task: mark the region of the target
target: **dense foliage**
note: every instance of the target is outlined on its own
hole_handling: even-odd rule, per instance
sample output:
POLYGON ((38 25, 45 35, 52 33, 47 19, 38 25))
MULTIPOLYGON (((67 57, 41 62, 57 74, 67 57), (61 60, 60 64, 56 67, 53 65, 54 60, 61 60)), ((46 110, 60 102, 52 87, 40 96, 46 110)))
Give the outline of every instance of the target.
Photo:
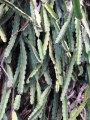
POLYGON ((90 5, 89 0, 84 1, 80 0, 33 0, 0 0, 0 80, 0 120, 40 120, 82 120, 89 120, 90 116, 90 69, 90 19, 89 15, 90 9, 90 5))

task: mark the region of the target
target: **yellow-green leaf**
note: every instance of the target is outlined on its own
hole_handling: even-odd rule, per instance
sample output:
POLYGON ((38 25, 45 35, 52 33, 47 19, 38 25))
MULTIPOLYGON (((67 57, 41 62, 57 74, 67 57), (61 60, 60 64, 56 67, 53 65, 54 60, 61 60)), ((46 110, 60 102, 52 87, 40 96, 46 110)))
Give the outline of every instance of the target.
POLYGON ((13 110, 12 113, 12 120, 18 120, 16 112, 13 110))
POLYGON ((79 115, 86 105, 90 100, 90 97, 89 97, 82 103, 81 104, 78 108, 79 109, 76 109, 72 114, 71 112, 70 119, 68 120, 75 120, 78 115, 79 115))
POLYGON ((57 15, 56 14, 52 8, 48 3, 44 3, 46 4, 44 5, 46 9, 54 19, 58 19, 57 15))
POLYGON ((3 42, 6 42, 6 36, 1 26, 0 27, 0 37, 3 42))

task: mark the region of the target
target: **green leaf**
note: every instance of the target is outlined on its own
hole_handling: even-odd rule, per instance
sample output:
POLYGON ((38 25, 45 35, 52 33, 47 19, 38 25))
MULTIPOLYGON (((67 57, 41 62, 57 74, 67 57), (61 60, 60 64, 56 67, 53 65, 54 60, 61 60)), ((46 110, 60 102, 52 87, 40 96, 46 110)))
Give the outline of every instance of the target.
POLYGON ((47 69, 44 73, 45 80, 48 85, 52 85, 52 80, 50 76, 49 70, 47 69))
POLYGON ((30 104, 33 105, 35 101, 35 97, 36 85, 35 87, 36 82, 34 78, 30 83, 30 104))
POLYGON ((80 7, 80 0, 72 0, 73 4, 74 13, 75 15, 78 19, 82 19, 83 16, 82 15, 80 7))
POLYGON ((80 23, 80 19, 79 21, 76 17, 75 21, 76 35, 76 42, 77 52, 76 61, 78 65, 81 64, 81 60, 82 48, 82 43, 81 36, 80 23))
POLYGON ((51 31, 50 30, 50 24, 49 20, 46 9, 43 7, 43 14, 44 26, 45 32, 51 31))
MULTIPOLYGON (((7 47, 6 48, 4 54, 5 57, 8 57, 13 47, 17 36, 13 36, 13 38, 11 35, 10 40, 7 47)), ((12 34, 13 34, 19 29, 20 21, 20 16, 17 14, 15 14, 14 21, 13 29, 12 30, 12 34), (18 22, 17 23, 17 21, 18 21, 18 22)))
POLYGON ((42 43, 40 39, 38 39, 37 42, 39 54, 41 60, 45 59, 44 58, 43 48, 42 43))
POLYGON ((85 43, 84 41, 86 53, 88 54, 90 50, 90 46, 88 37, 86 35, 85 39, 85 43))
POLYGON ((88 85, 85 91, 85 96, 84 94, 85 97, 85 101, 88 97, 89 95, 90 97, 90 85, 88 85))
POLYGON ((38 117, 42 111, 42 106, 40 106, 38 105, 31 114, 28 118, 28 120, 36 120, 37 117, 38 119, 38 117))
POLYGON ((22 16, 22 17, 26 18, 26 19, 31 21, 32 23, 35 22, 32 18, 25 13, 20 9, 10 2, 6 0, 1 0, 0 2, 3 3, 4 3, 14 10, 16 12, 22 16))
POLYGON ((83 67, 82 66, 78 66, 79 70, 79 72, 78 76, 81 76, 83 73, 83 67))
POLYGON ((55 1, 56 0, 50 0, 50 6, 53 8, 55 1))
POLYGON ((39 63, 41 63, 41 60, 37 51, 33 45, 29 42, 28 43, 30 44, 34 54, 39 63))
POLYGON ((4 4, 1 4, 0 7, 0 17, 1 19, 4 11, 4 7, 3 9, 4 4))
POLYGON ((88 78, 89 80, 88 79, 90 85, 90 65, 87 65, 87 70, 88 78))
POLYGON ((65 96, 62 102, 62 108, 63 120, 68 120, 68 111, 67 100, 66 96, 65 96))
POLYGON ((56 39, 55 43, 59 43, 63 38, 67 29, 67 28, 69 25, 73 12, 73 7, 70 12, 67 20, 62 27, 59 34, 56 39))
POLYGON ((28 79, 34 76, 40 68, 41 66, 41 64, 39 64, 30 74, 28 78, 28 79))
POLYGON ((69 67, 66 77, 66 78, 62 91, 61 97, 61 101, 63 101, 65 95, 67 90, 70 83, 71 78, 73 70, 73 67, 75 63, 76 51, 74 53, 70 64, 69 67))
POLYGON ((45 56, 47 51, 47 50, 50 38, 49 37, 50 33, 49 35, 49 32, 46 32, 44 40, 43 48, 43 52, 45 56))
POLYGON ((41 17, 38 11, 36 10, 38 9, 33 10, 35 11, 36 21, 39 27, 40 26, 41 28, 41 17))
POLYGON ((50 39, 49 46, 49 55, 54 65, 56 64, 55 59, 53 55, 52 45, 52 41, 50 39))
MULTIPOLYGON (((6 85, 4 85, 3 95, 2 95, 1 103, 0 103, 0 120, 2 120, 3 116, 5 112, 5 110, 7 106, 7 105, 11 91, 11 89, 8 89, 6 88, 6 85)), ((5 83, 6 84, 6 83, 5 83)))
MULTIPOLYGON (((85 95, 85 101, 88 97, 89 95, 90 97, 90 85, 88 85, 85 91, 84 97, 85 95)), ((90 108, 90 99, 87 104, 87 107, 88 111, 86 112, 89 112, 90 108)), ((88 120, 89 120, 89 119, 88 118, 88 120)))
POLYGON ((38 102, 39 102, 41 95, 41 88, 39 83, 37 79, 36 87, 37 89, 37 98, 38 102))
POLYGON ((69 52, 69 57, 71 57, 71 55, 69 51, 69 48, 66 41, 65 40, 61 40, 63 41, 61 42, 63 47, 67 52, 68 54, 69 52))
POLYGON ((27 54, 24 43, 22 40, 22 38, 21 36, 20 43, 20 60, 21 58, 20 63, 20 69, 19 80, 18 87, 17 91, 18 89, 18 94, 22 94, 23 92, 25 81, 26 68, 27 62, 27 54))
POLYGON ((52 114, 52 118, 53 120, 56 119, 57 112, 58 106, 58 104, 59 94, 55 92, 55 89, 54 92, 54 97, 53 101, 52 114))
POLYGON ((41 95, 39 102, 34 110, 30 115, 28 118, 28 120, 34 120, 39 117, 39 116, 42 112, 42 110, 43 110, 45 105, 47 101, 47 98, 50 92, 51 88, 52 87, 48 86, 41 95))
POLYGON ((83 10, 82 8, 82 16, 83 14, 82 22, 88 35, 90 39, 90 31, 89 24, 88 23, 86 14, 83 10))
POLYGON ((13 82, 13 73, 11 67, 7 64, 6 63, 7 72, 9 76, 10 80, 11 81, 7 81, 7 85, 10 86, 12 86, 13 82))
POLYGON ((14 110, 18 110, 20 106, 21 99, 21 95, 16 95, 14 103, 14 110))

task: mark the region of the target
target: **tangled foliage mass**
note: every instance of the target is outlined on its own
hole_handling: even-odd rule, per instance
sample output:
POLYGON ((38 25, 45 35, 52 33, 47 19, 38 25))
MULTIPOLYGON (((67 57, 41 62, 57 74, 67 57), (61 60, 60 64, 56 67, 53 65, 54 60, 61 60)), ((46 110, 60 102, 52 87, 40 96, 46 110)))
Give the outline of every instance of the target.
POLYGON ((89 120, 90 116, 90 69, 90 16, 89 18, 90 10, 90 5, 89 0, 84 1, 80 0, 19 0, 0 0, 0 80, 0 120, 62 120, 89 120))

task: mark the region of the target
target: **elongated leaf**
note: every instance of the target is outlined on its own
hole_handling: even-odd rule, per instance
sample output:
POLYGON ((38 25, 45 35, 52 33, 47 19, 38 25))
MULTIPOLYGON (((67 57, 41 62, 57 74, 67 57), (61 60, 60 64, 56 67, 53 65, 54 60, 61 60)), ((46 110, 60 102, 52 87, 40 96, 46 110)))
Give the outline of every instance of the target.
POLYGON ((68 112, 67 99, 65 95, 63 102, 62 100, 62 108, 63 120, 68 120, 68 112))
POLYGON ((73 8, 72 8, 69 15, 67 20, 62 27, 59 34, 56 39, 55 43, 59 43, 62 39, 64 36, 66 31, 71 19, 73 12, 73 8))
MULTIPOLYGON (((6 57, 8 57, 13 47, 17 36, 12 36, 14 37, 11 36, 10 40, 7 47, 6 47, 4 55, 6 57)), ((13 34, 19 29, 20 21, 20 16, 17 14, 15 14, 14 21, 13 29, 12 30, 12 34, 13 34), (17 23, 17 21, 18 21, 18 22, 17 23)))
POLYGON ((39 63, 41 63, 41 61, 38 53, 34 46, 29 42, 29 44, 30 44, 34 54, 39 63))
MULTIPOLYGON (((24 85, 25 81, 24 82, 25 78, 26 69, 27 59, 27 55, 26 51, 25 46, 22 40, 21 40, 20 44, 21 42, 20 51, 20 55, 21 53, 20 58, 21 58, 20 65, 20 70, 19 79, 18 90, 18 94, 22 94, 23 92, 24 85)), ((22 39, 22 38, 21 37, 21 39, 22 39)))
POLYGON ((17 67, 13 78, 13 85, 14 85, 19 75, 20 69, 20 61, 21 63, 20 59, 21 61, 20 55, 19 55, 17 67))
POLYGON ((69 120, 75 120, 76 118, 84 108, 89 101, 90 101, 90 97, 89 97, 82 103, 81 104, 78 108, 79 109, 76 109, 73 113, 72 112, 70 117, 69 120))
POLYGON ((43 48, 43 52, 45 56, 46 54, 47 49, 49 42, 50 38, 49 37, 49 32, 46 32, 44 41, 43 48))
POLYGON ((41 64, 39 64, 30 74, 28 78, 28 79, 34 76, 40 68, 41 66, 41 64))
POLYGON ((76 43, 77 50, 77 54, 76 59, 78 66, 81 62, 81 58, 82 50, 82 44, 81 37, 80 24, 80 20, 76 19, 75 22, 76 34, 76 38, 77 42, 76 40, 77 44, 76 43))
POLYGON ((74 13, 75 15, 78 19, 82 19, 82 15, 80 7, 80 0, 72 0, 73 4, 74 13))
POLYGON ((32 113, 28 118, 28 120, 35 120, 37 117, 38 119, 38 117, 42 111, 42 106, 37 106, 32 113))
POLYGON ((49 54, 52 61, 54 65, 56 64, 53 54, 52 45, 52 41, 50 41, 49 44, 49 54))
POLYGON ((52 87, 47 87, 42 94, 38 104, 34 110, 29 117, 28 120, 33 120, 39 117, 39 116, 42 112, 43 108, 45 105, 47 101, 47 98, 50 92, 51 88, 52 87))
MULTIPOLYGON (((4 86, 5 88, 4 88, 3 95, 2 95, 1 103, 0 103, 0 120, 2 120, 3 116, 5 112, 5 110, 7 106, 7 103, 10 95, 11 89, 8 89, 6 88, 6 85, 4 86)), ((6 83, 5 83, 6 84, 6 83)))
POLYGON ((40 59, 43 60, 44 58, 43 48, 42 43, 40 39, 38 39, 37 43, 38 41, 37 45, 38 43, 38 48, 40 59))
POLYGON ((41 26, 41 17, 38 11, 35 9, 36 22, 37 22, 38 26, 41 26))
POLYGON ((61 102, 63 100, 67 90, 70 83, 72 73, 74 64, 75 64, 76 51, 75 51, 70 64, 68 72, 66 78, 62 91, 61 98, 61 102))
POLYGON ((57 80, 55 85, 55 89, 58 94, 60 88, 60 84, 58 80, 57 80))
POLYGON ((39 102, 41 95, 41 88, 39 83, 37 79, 37 86, 36 84, 37 90, 37 98, 38 102, 39 102))
POLYGON ((55 0, 50 0, 50 6, 53 8, 55 0))
POLYGON ((50 14, 53 18, 57 20, 58 18, 56 14, 49 4, 48 3, 44 3, 46 4, 44 5, 46 9, 50 14))
POLYGON ((82 11, 82 16, 83 14, 82 22, 88 35, 90 39, 90 30, 86 17, 87 19, 87 17, 83 10, 82 11))
POLYGON ((34 22, 34 20, 29 16, 20 9, 10 2, 6 0, 1 0, 0 2, 3 3, 5 3, 7 5, 19 14, 23 17, 26 18, 26 19, 32 21, 30 22, 34 22))
POLYGON ((43 14, 44 26, 45 32, 50 31, 50 24, 47 13, 46 9, 43 7, 43 14))
POLYGON ((6 65, 8 76, 9 74, 10 81, 7 81, 7 86, 12 86, 13 82, 13 73, 11 67, 8 65, 6 65))
POLYGON ((49 72, 48 68, 44 73, 45 80, 48 85, 52 85, 52 80, 49 73, 49 72))
POLYGON ((32 104, 33 105, 35 101, 35 93, 36 89, 35 84, 36 84, 34 78, 32 82, 31 80, 30 87, 30 104, 32 104))
POLYGON ((20 106, 21 99, 21 95, 16 95, 14 103, 14 110, 18 110, 20 106))
POLYGON ((1 4, 0 7, 0 19, 2 16, 4 11, 2 10, 4 10, 3 6, 5 5, 3 4, 1 4))
POLYGON ((54 91, 54 97, 53 102, 52 115, 52 119, 56 119, 58 106, 58 102, 59 94, 54 91))

